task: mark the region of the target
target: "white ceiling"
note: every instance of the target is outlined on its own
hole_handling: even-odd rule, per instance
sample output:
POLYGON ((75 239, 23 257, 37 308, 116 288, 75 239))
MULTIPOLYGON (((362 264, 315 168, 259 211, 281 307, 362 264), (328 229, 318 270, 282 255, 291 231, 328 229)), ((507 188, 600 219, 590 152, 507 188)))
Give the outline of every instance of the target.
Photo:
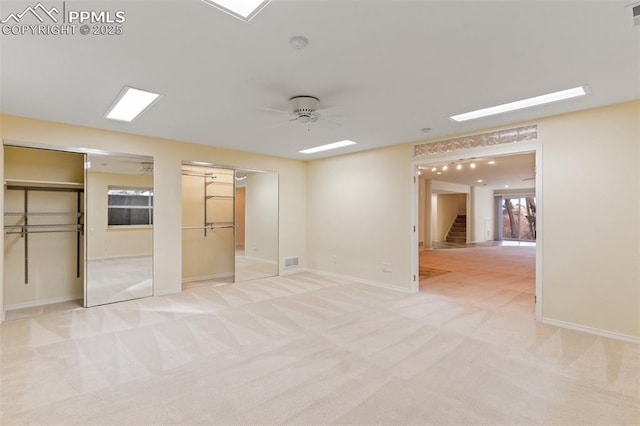
POLYGON ((486 187, 493 190, 535 188, 535 152, 520 154, 466 159, 426 164, 419 167, 421 178, 438 181, 474 186, 486 187), (473 162, 475 168, 470 167, 473 162), (443 170, 444 165, 447 169, 443 170), (457 168, 458 164, 461 168, 457 168))
MULTIPOLYGON (((629 1, 403 1, 275 0, 248 24, 223 13, 201 1, 68 1, 65 6, 94 10, 123 10, 127 13, 122 36, 1 36, 1 112, 11 114, 293 158, 308 159, 415 141, 640 98, 640 27, 633 26, 629 1), (590 96, 462 124, 447 119, 450 115, 588 83, 594 93, 590 96), (284 117, 259 108, 287 109, 287 99, 298 94, 318 96, 322 107, 343 107, 349 115, 337 130, 294 123, 270 129, 284 117), (108 121, 103 116, 124 84, 161 93, 164 97, 133 124, 108 121), (298 150, 345 139, 360 142, 354 147, 308 156, 297 154, 298 150), (310 45, 304 50, 293 50, 287 41, 296 34, 308 37, 310 45), (426 126, 433 129, 427 136, 419 130, 426 126)), ((2 1, 2 18, 32 3, 2 1)))
POLYGON ((87 165, 90 172, 99 173, 129 174, 134 175, 149 175, 153 174, 153 157, 132 156, 111 154, 87 154, 87 165))

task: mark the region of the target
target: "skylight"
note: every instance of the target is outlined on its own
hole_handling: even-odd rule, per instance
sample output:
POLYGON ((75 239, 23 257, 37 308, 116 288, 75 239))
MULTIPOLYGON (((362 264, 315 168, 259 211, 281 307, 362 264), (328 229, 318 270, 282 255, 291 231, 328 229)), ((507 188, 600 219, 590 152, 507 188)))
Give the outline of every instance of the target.
POLYGON ((456 115, 449 117, 455 121, 460 122, 517 110, 559 101, 586 95, 591 93, 587 85, 574 88, 525 99, 490 107, 456 115))
POLYGON ((268 4, 272 0, 201 0, 206 3, 215 7, 218 9, 246 22, 248 22, 268 4))
POLYGON ((125 86, 116 99, 116 101, 107 113, 106 118, 119 121, 132 122, 143 112, 151 106, 155 101, 159 99, 160 95, 155 93, 125 86))
POLYGON ((306 154, 311 154, 324 151, 329 150, 340 148, 356 144, 357 143, 349 140, 346 140, 338 142, 320 146, 299 151, 299 153, 306 154))

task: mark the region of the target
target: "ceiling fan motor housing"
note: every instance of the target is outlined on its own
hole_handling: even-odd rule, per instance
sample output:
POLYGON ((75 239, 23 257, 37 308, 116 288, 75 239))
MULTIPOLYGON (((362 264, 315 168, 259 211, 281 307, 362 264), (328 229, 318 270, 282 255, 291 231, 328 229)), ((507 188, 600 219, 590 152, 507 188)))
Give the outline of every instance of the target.
POLYGON ((316 113, 319 103, 319 99, 315 97, 311 96, 296 96, 289 99, 292 114, 296 115, 299 120, 304 123, 314 122, 318 119, 318 115, 316 113))

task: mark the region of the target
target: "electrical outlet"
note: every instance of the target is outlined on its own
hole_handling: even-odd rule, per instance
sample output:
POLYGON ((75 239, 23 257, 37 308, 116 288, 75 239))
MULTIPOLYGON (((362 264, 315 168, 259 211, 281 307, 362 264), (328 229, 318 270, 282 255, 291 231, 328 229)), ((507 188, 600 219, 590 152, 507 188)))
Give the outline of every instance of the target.
POLYGON ((388 262, 382 262, 382 272, 387 273, 391 273, 393 268, 392 269, 392 264, 388 262))
POLYGON ((337 262, 337 255, 332 255, 332 263, 336 264, 337 262))

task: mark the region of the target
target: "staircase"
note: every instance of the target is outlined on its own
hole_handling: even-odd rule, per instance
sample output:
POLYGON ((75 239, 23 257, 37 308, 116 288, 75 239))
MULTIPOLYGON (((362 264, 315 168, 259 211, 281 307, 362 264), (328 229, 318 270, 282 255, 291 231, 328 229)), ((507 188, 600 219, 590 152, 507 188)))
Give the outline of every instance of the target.
POLYGON ((446 242, 453 243, 462 244, 466 244, 467 240, 466 231, 466 224, 467 222, 466 215, 458 215, 456 218, 449 231, 446 238, 446 242))

